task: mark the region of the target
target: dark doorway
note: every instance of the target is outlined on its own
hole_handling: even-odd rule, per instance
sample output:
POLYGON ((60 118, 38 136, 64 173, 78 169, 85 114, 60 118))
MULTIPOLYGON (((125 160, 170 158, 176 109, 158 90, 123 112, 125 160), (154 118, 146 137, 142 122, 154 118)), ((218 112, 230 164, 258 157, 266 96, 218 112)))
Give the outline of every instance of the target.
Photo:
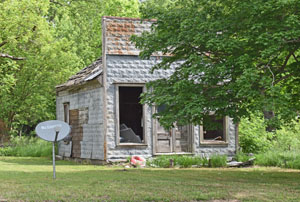
POLYGON ((119 110, 120 137, 120 142, 134 142, 138 143, 144 141, 143 118, 143 105, 139 103, 141 99, 140 96, 143 91, 143 87, 125 87, 119 86, 119 110), (133 137, 138 135, 138 138, 133 137))

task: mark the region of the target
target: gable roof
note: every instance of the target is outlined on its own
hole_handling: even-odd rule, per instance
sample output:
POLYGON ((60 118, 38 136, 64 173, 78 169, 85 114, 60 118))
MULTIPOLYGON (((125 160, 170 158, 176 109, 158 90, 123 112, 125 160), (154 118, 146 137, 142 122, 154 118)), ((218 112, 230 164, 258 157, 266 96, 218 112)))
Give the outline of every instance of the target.
POLYGON ((102 60, 101 58, 97 59, 97 60, 74 75, 70 77, 68 81, 62 84, 56 86, 57 91, 60 91, 65 89, 71 86, 77 85, 81 85, 96 78, 100 75, 102 74, 102 60))

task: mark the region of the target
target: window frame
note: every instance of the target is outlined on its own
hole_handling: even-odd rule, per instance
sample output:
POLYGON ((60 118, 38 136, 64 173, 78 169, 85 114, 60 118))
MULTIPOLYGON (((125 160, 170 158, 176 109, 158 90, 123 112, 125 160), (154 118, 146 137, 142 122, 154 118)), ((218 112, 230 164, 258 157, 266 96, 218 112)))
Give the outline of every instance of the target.
POLYGON ((64 102, 63 105, 64 119, 63 117, 64 121, 65 122, 68 124, 70 123, 70 111, 69 113, 70 109, 70 102, 64 102), (66 116, 67 114, 67 118, 66 116))
POLYGON ((142 105, 143 109, 143 117, 142 115, 143 123, 143 141, 140 143, 121 143, 120 140, 120 123, 119 100, 119 87, 142 87, 142 92, 144 93, 146 90, 145 83, 121 83, 115 83, 115 121, 116 139, 116 146, 147 146, 146 130, 147 126, 145 118, 146 112, 146 105, 144 104, 142 105))
MULTIPOLYGON (((229 126, 229 118, 230 117, 226 116, 224 117, 223 118, 223 134, 224 140, 205 140, 204 137, 203 125, 200 125, 199 128, 200 141, 200 145, 228 145, 229 126)), ((209 114, 212 115, 214 114, 209 114)))

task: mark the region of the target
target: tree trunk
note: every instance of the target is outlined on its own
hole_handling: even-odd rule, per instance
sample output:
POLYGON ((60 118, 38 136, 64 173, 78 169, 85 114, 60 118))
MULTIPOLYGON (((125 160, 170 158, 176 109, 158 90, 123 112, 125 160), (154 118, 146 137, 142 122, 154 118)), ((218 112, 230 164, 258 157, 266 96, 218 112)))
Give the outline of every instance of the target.
MULTIPOLYGON (((275 113, 273 111, 269 111, 265 110, 263 111, 264 117, 264 119, 269 121, 275 117, 275 113)), ((267 124, 266 131, 268 132, 272 132, 276 130, 276 127, 272 124, 269 122, 267 124)))

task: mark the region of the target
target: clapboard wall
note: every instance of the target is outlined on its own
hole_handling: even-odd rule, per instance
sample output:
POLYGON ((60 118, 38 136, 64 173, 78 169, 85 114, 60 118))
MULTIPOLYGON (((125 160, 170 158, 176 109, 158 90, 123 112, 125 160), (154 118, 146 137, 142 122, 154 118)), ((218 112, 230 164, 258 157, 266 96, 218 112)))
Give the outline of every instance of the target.
POLYGON ((72 141, 68 144, 65 144, 62 140, 59 144, 59 155, 66 157, 70 157, 86 159, 91 159, 104 160, 104 146, 103 123, 103 89, 98 82, 90 82, 78 88, 71 89, 58 92, 56 103, 57 120, 61 120, 64 121, 64 103, 69 103, 69 111, 71 130, 72 141))

